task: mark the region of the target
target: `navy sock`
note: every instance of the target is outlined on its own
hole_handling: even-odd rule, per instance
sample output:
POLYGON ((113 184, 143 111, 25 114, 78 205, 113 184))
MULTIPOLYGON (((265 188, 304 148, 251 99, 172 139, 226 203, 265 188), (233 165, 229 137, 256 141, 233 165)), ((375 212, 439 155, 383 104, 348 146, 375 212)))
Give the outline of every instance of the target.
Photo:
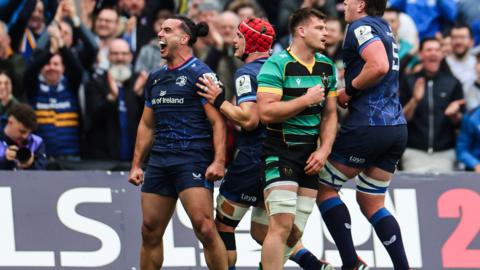
POLYGON ((357 261, 357 256, 353 242, 351 231, 351 219, 347 207, 339 197, 334 197, 326 200, 318 206, 322 215, 322 217, 328 229, 334 240, 341 257, 343 266, 347 268, 354 267, 357 261))
POLYGON ((384 208, 382 208, 375 213, 370 219, 370 222, 373 226, 378 237, 386 249, 393 263, 395 270, 405 270, 409 269, 409 266, 405 251, 403 244, 400 228, 398 223, 388 210, 384 208))
POLYGON ((298 264, 302 269, 309 270, 316 270, 320 269, 322 265, 318 259, 308 250, 304 248, 302 248, 292 256, 291 255, 290 259, 298 264))
POLYGON ((229 265, 228 270, 236 270, 236 267, 234 266, 230 266, 229 265))

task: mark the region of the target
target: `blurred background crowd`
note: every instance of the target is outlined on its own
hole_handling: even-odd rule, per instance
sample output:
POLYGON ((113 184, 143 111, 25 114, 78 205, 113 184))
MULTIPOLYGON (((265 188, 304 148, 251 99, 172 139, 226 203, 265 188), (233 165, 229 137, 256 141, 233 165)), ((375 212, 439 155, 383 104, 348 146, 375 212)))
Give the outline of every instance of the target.
MULTIPOLYGON (((233 56, 233 39, 237 25, 247 17, 259 17, 267 19, 275 26, 277 37, 273 52, 287 48, 290 40, 288 33, 288 16, 299 7, 314 7, 327 14, 328 47, 324 54, 333 59, 338 70, 339 89, 343 84, 342 44, 345 26, 343 19, 343 1, 335 0, 0 0, 0 169, 79 169, 128 170, 134 147, 136 130, 144 104, 143 91, 149 72, 163 65, 156 36, 164 20, 177 14, 185 15, 197 22, 206 21, 210 27, 209 36, 198 39, 193 52, 216 72, 226 87, 227 98, 232 98, 233 72, 243 63, 233 56), (34 154, 24 153, 25 148, 34 154)), ((480 47, 476 47, 480 42, 480 6, 477 0, 390 0, 384 16, 398 42, 398 63, 394 63, 400 70, 399 96, 408 120, 409 137, 408 146, 400 165, 401 169, 413 172, 441 172, 457 170, 480 171, 480 92, 480 47)))

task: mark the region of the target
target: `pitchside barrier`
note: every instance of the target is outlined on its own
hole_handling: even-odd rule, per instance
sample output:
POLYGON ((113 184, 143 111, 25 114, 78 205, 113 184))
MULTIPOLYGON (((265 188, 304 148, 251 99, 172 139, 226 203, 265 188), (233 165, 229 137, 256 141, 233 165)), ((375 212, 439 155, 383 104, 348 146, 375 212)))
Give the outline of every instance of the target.
MULTIPOLYGON (((95 269, 134 270, 139 269, 140 230, 141 220, 139 188, 127 183, 127 174, 117 172, 24 172, 13 172, 1 171, 0 176, 0 270, 43 269, 95 269)), ((386 206, 397 218, 402 229, 403 237, 411 267, 418 269, 480 269, 480 176, 470 173, 438 174, 426 174, 418 175, 397 173, 386 198, 386 206)), ((164 235, 165 269, 206 269, 202 246, 192 233, 192 227, 184 210, 179 203, 176 212, 164 235)), ((362 215, 355 201, 355 191, 351 183, 340 192, 351 213, 353 238, 359 255, 374 269, 393 269, 389 257, 367 221, 362 215)), ((315 209, 308 222, 303 239, 304 245, 318 256, 324 258, 339 267, 341 263, 339 255, 317 209, 315 209)), ((238 252, 237 269, 255 269, 260 259, 260 247, 249 236, 250 217, 248 213, 239 226, 236 238, 238 252)), ((287 262, 287 268, 297 267, 293 262, 287 262)))

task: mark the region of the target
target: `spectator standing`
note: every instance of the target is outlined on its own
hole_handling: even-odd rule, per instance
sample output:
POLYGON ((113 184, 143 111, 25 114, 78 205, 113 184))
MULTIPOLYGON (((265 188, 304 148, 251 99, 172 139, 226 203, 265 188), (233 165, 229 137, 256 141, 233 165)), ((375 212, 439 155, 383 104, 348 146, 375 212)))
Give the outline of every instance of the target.
POLYGON ((46 157, 44 152, 45 148, 42 138, 31 133, 37 128, 37 121, 35 112, 31 107, 26 104, 16 104, 9 112, 7 123, 4 129, 0 130, 0 170, 25 169, 33 169, 38 170, 45 169, 46 157))
POLYGON ((132 60, 133 56, 129 49, 128 43, 121 39, 115 39, 110 44, 109 54, 110 68, 104 74, 93 79, 86 87, 86 103, 87 113, 91 126, 87 133, 88 156, 91 158, 129 161, 132 157, 135 138, 135 133, 142 112, 143 102, 143 89, 135 91, 134 86, 136 75, 132 74, 131 69, 132 60))
POLYGON ((469 53, 474 44, 472 31, 468 25, 464 24, 456 24, 452 29, 450 35, 451 39, 452 53, 446 56, 446 60, 452 72, 455 76, 462 84, 464 90, 467 90, 473 83, 476 79, 477 75, 475 71, 476 62, 476 57, 469 53))
MULTIPOLYGON (((81 21, 76 11, 75 3, 71 0, 63 0, 58 6, 54 18, 49 26, 60 28, 61 35, 66 47, 71 50, 74 56, 81 62, 84 69, 92 72, 93 66, 96 60, 98 49, 97 41, 96 41, 95 36, 81 21)), ((45 31, 38 40, 37 45, 37 49, 44 50, 48 50, 50 43, 50 36, 47 30, 45 31)))
POLYGON ((82 77, 83 70, 80 63, 66 46, 62 38, 58 27, 51 26, 48 30, 50 35, 50 47, 48 51, 36 51, 26 71, 25 76, 30 79, 25 80, 28 99, 37 113, 39 126, 37 133, 45 140, 46 148, 46 153, 49 157, 73 159, 77 160, 80 152, 79 145, 79 135, 80 124, 78 98, 78 90, 82 77))
POLYGON ((441 67, 443 57, 440 42, 434 38, 427 38, 420 44, 420 55, 422 70, 414 74, 406 75, 400 87, 400 98, 408 125, 408 137, 407 148, 402 157, 403 170, 413 172, 438 172, 453 171, 455 163, 455 130, 460 123, 462 115, 463 95, 462 85, 449 70, 441 67))
POLYGON ((94 31, 98 39, 97 40, 99 48, 97 59, 96 68, 102 70, 108 70, 109 66, 108 57, 108 49, 111 41, 116 37, 118 30, 119 19, 119 15, 115 8, 107 7, 99 11, 98 15, 95 20, 94 25, 94 31))

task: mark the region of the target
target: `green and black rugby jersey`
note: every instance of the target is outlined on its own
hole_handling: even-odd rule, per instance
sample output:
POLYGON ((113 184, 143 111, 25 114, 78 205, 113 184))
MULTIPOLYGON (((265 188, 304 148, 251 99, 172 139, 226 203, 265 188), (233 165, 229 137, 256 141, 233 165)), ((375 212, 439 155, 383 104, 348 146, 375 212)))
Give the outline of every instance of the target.
MULTIPOLYGON (((280 95, 282 101, 289 101, 305 94, 308 88, 312 87, 319 84, 325 88, 325 94, 327 98, 337 96, 336 85, 336 70, 333 62, 327 57, 319 53, 315 54, 315 61, 309 64, 303 63, 287 49, 270 57, 262 67, 257 77, 258 85, 257 93, 263 92, 276 94, 280 95)), ((268 136, 280 134, 282 140, 289 144, 302 143, 310 143, 315 142, 318 138, 323 107, 325 101, 317 105, 311 106, 295 116, 280 123, 271 124, 267 125, 267 130, 268 136)))

